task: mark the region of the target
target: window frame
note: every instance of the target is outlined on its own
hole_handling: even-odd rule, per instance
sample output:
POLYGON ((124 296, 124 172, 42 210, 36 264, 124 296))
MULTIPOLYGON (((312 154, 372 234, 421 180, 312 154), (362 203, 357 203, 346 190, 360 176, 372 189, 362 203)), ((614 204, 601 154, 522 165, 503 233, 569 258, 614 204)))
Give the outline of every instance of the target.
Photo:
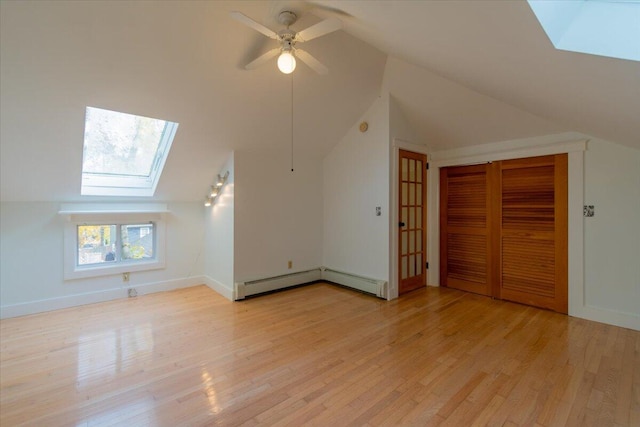
MULTIPOLYGON (((130 196, 149 197, 154 195, 156 189, 179 125, 178 123, 160 119, 153 119, 165 122, 165 126, 159 142, 154 159, 148 176, 84 172, 84 153, 83 156, 83 167, 81 185, 81 195, 98 196, 130 196)), ((132 114, 111 110, 106 110, 117 113, 130 115, 132 114)), ((99 109, 101 108, 87 106, 86 108, 99 109)), ((85 127, 87 114, 85 110, 85 127)))
POLYGON ((83 213, 69 214, 64 231, 64 279, 69 280, 121 274, 127 272, 135 272, 162 269, 166 266, 165 256, 166 226, 164 215, 160 213, 109 213, 101 212, 89 213, 83 213), (114 225, 119 226, 153 223, 155 232, 154 241, 154 258, 146 260, 123 260, 106 263, 78 265, 78 226, 85 225, 114 225))

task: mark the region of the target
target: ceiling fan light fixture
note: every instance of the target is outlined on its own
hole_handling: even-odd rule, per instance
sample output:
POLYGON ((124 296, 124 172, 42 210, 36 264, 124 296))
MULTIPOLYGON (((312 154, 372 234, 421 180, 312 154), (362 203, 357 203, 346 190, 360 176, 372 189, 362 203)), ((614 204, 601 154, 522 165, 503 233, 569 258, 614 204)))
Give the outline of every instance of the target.
POLYGON ((278 67, 281 72, 285 74, 290 74, 295 70, 296 66, 296 59, 290 51, 283 51, 280 55, 277 62, 278 67))

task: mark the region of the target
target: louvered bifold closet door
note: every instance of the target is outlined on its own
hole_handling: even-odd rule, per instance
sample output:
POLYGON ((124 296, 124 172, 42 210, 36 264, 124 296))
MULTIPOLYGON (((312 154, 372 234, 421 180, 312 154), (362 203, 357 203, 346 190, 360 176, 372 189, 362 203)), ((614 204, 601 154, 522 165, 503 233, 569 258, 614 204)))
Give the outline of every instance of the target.
POLYGON ((469 166, 441 168, 440 173, 440 245, 441 249, 440 266, 441 285, 484 295, 491 295, 490 275, 491 271, 490 256, 490 218, 489 164, 469 166))
POLYGON ((500 257, 498 276, 500 283, 500 298, 561 312, 567 314, 567 154, 505 161, 500 162, 500 178, 498 183, 501 187, 496 214, 501 216, 500 221, 499 249, 500 257))

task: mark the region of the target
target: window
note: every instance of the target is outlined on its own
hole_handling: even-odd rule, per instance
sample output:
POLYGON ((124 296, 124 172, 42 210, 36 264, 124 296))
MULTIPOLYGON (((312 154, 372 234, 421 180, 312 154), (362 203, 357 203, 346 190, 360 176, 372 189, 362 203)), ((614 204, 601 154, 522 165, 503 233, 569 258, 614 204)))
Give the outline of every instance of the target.
POLYGON ((153 260, 155 251, 154 231, 155 223, 145 224, 121 224, 77 225, 77 266, 98 265, 107 263, 114 264, 122 262, 134 263, 144 261, 153 260))
POLYGON ((153 196, 178 127, 178 123, 91 107, 86 107, 81 195, 115 196, 153 196))
POLYGON ((577 0, 571 1, 549 0, 528 0, 530 6, 556 49, 637 61, 640 61, 640 24, 640 0, 577 0))
POLYGON ((121 273, 160 269, 165 267, 165 243, 166 229, 164 215, 168 212, 163 204, 142 204, 96 205, 64 205, 58 214, 66 216, 64 235, 64 276, 66 280, 119 274, 121 273))

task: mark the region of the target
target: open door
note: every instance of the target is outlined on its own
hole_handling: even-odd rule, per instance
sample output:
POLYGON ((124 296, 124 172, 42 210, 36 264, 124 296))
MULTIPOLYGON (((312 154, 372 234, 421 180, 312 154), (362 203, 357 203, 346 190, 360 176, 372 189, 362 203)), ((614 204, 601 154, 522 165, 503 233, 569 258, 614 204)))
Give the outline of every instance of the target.
POLYGON ((399 295, 426 286, 426 172, 427 166, 426 155, 400 150, 399 155, 399 219, 398 247, 399 295))
POLYGON ((491 221, 490 167, 489 163, 480 165, 442 168, 440 174, 440 270, 441 285, 484 295, 492 295, 491 279, 492 268, 491 259, 491 221))

